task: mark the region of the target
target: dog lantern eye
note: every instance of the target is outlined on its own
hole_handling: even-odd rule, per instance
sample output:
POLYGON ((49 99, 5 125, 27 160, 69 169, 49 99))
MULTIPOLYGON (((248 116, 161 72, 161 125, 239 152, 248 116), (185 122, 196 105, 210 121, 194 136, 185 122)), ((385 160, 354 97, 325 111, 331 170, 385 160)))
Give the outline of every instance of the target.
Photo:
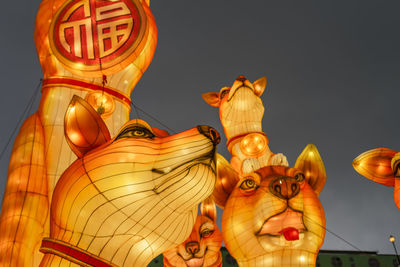
POLYGON ((202 225, 201 225, 199 233, 201 238, 205 238, 209 237, 213 234, 215 230, 213 224, 209 222, 207 222, 202 225))
POLYGON ((128 127, 121 132, 117 137, 116 140, 122 138, 147 138, 149 139, 154 138, 155 135, 148 129, 144 127, 135 125, 137 126, 134 126, 128 127))
POLYGON ((204 229, 200 234, 202 238, 206 238, 212 235, 214 231, 209 229, 204 229))
POLYGON ((251 177, 246 177, 242 182, 239 187, 243 192, 247 194, 247 193, 251 193, 255 191, 258 187, 258 186, 255 180, 251 177))

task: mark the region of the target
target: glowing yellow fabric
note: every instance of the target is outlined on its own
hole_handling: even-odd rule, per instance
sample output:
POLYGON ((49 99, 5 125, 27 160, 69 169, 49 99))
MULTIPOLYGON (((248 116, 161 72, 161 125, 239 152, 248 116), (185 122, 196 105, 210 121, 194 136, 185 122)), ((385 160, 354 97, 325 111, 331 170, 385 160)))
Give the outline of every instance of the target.
MULTIPOLYGON (((212 193, 216 178, 215 171, 214 153, 218 140, 217 136, 209 134, 212 129, 207 126, 198 127, 170 136, 159 136, 156 129, 152 128, 144 121, 137 119, 127 122, 113 139, 110 139, 108 130, 101 118, 84 100, 74 97, 65 117, 66 136, 70 145, 79 157, 63 174, 56 185, 51 203, 50 238, 67 243, 85 251, 117 266, 145 266, 155 257, 172 246, 183 242, 189 235, 196 219, 197 205, 212 193)), ((39 266, 70 266, 71 260, 52 254, 46 254, 39 266)))
POLYGON ((38 266, 42 256, 38 251, 42 237, 49 234, 49 213, 48 209, 55 185, 63 172, 76 158, 65 140, 63 120, 65 112, 71 99, 75 95, 88 99, 95 109, 101 113, 110 132, 114 136, 123 124, 128 121, 130 109, 130 95, 134 87, 151 62, 157 42, 157 31, 153 16, 148 5, 150 1, 134 0, 111 1, 89 0, 43 0, 37 14, 35 30, 35 42, 44 77, 39 110, 23 124, 17 137, 11 157, 8 177, 0 220, 0 265, 9 266, 38 266))

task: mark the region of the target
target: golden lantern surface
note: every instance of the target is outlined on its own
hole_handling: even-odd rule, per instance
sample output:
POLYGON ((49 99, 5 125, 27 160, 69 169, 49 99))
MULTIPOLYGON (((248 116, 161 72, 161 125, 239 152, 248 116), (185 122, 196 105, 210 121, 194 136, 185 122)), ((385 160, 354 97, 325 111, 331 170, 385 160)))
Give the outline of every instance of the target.
POLYGON ((267 148, 268 144, 268 140, 266 136, 260 133, 250 133, 243 138, 240 143, 240 149, 244 155, 251 158, 251 157, 255 157, 262 156, 265 152, 267 148))
POLYGON ((89 93, 86 97, 86 101, 101 115, 103 119, 110 117, 115 109, 115 102, 111 96, 106 93, 102 92, 91 92, 93 93, 89 93))
POLYGON ((223 158, 218 158, 218 177, 213 196, 218 204, 224 209, 222 219, 222 231, 225 244, 230 253, 238 262, 239 266, 274 266, 278 267, 301 266, 315 266, 317 256, 325 235, 325 218, 323 209, 318 197, 325 183, 326 177, 324 166, 317 150, 314 145, 308 145, 297 159, 294 169, 283 166, 267 166, 245 175, 241 176, 236 173, 223 158))
POLYGON ((264 107, 260 97, 266 88, 267 80, 265 76, 252 83, 243 76, 239 76, 234 82, 232 87, 224 87, 218 92, 210 92, 202 95, 203 99, 210 105, 219 108, 219 115, 227 140, 227 145, 228 151, 232 154, 231 163, 232 167, 239 173, 249 173, 264 166, 273 165, 282 165, 289 166, 286 158, 282 153, 275 154, 269 149, 267 136, 262 130, 262 120, 264 112, 264 107))
POLYGON ((64 136, 64 114, 74 94, 86 99, 102 116, 109 131, 113 137, 129 118, 130 106, 130 95, 134 87, 151 62, 157 42, 157 31, 154 19, 150 9, 148 0, 43 0, 37 13, 35 29, 35 42, 39 59, 43 72, 42 94, 38 111, 29 118, 21 127, 12 152, 0 220, 0 263, 9 266, 37 266, 43 256, 38 251, 42 237, 49 234, 49 209, 53 191, 62 173, 76 158, 64 136))
POLYGON ((111 138, 105 123, 92 107, 82 99, 74 97, 65 116, 65 133, 69 145, 79 158, 67 168, 55 187, 51 204, 50 234, 43 239, 40 249, 45 255, 39 266, 78 266, 145 266, 155 257, 172 246, 183 242, 189 235, 194 225, 197 212, 197 205, 211 194, 215 183, 214 151, 218 141, 215 131, 207 126, 198 127, 173 135, 167 135, 139 119, 132 120, 126 123, 115 137, 111 138))

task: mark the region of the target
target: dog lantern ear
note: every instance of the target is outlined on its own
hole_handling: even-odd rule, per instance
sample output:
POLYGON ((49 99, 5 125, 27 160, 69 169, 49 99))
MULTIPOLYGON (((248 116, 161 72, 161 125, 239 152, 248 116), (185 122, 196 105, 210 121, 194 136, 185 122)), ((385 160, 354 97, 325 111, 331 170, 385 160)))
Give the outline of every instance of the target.
POLYGON ((305 177, 305 179, 308 183, 313 189, 318 196, 323 188, 325 184, 326 180, 326 173, 324 165, 316 146, 312 144, 308 144, 300 155, 297 159, 294 167, 302 171, 305 177))
POLYGON ((67 142, 73 151, 78 157, 82 157, 85 153, 105 143, 111 139, 110 134, 106 125, 97 112, 83 99, 75 95, 72 99, 65 115, 64 122, 64 131, 67 142))
POLYGON ((394 186, 395 180, 395 171, 397 167, 395 156, 397 152, 393 150, 386 148, 377 148, 365 152, 361 154, 356 158, 354 160, 352 164, 354 169, 360 174, 365 177, 375 182, 388 186, 394 186))
POLYGON ((211 106, 215 107, 219 107, 220 105, 220 93, 216 92, 210 92, 202 94, 202 98, 206 101, 205 102, 211 106))
POLYGON ((215 223, 216 223, 217 217, 217 211, 215 203, 212 198, 213 197, 209 197, 202 202, 200 206, 200 212, 202 216, 205 216, 209 218, 215 223))
POLYGON ((217 154, 216 160, 217 164, 217 179, 215 187, 212 195, 215 202, 219 207, 224 208, 225 204, 229 197, 239 180, 239 175, 231 166, 221 154, 217 154))
POLYGON ((267 79, 265 76, 257 80, 252 84, 254 88, 254 91, 257 96, 261 96, 263 93, 266 87, 267 83, 267 79))

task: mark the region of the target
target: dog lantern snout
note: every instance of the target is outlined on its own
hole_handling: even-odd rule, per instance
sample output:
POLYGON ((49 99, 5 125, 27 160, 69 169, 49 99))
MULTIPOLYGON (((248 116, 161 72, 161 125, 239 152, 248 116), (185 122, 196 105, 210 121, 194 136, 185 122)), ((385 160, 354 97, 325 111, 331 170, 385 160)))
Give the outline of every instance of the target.
POLYGON ((300 185, 295 178, 289 177, 279 177, 275 179, 270 183, 270 191, 276 196, 282 199, 287 200, 288 200, 296 196, 300 191, 300 185))
POLYGON ((195 254, 200 251, 200 246, 198 242, 196 241, 191 241, 187 243, 185 247, 187 253, 195 255, 193 254, 195 254))
POLYGON ((245 76, 241 75, 237 77, 236 80, 238 81, 245 82, 246 80, 245 76))

